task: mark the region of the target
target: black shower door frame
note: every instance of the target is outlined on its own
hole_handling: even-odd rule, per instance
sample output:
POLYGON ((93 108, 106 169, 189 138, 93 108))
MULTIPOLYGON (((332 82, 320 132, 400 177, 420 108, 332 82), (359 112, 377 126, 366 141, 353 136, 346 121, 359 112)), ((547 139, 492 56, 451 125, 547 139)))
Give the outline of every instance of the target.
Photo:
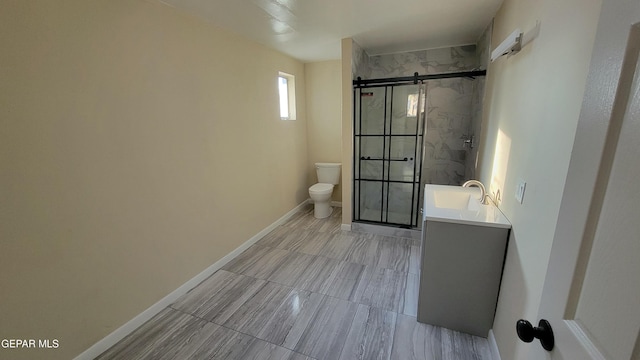
POLYGON ((425 126, 425 86, 422 82, 414 84, 401 83, 393 84, 384 84, 362 85, 354 87, 354 152, 353 187, 354 191, 353 202, 353 221, 411 228, 418 227, 420 214, 419 209, 420 205, 423 150, 425 126), (394 91, 400 86, 418 86, 418 93, 415 132, 408 134, 393 134, 394 91), (382 130, 382 134, 364 134, 362 130, 362 97, 370 96, 375 88, 384 88, 384 116, 382 130), (390 188, 391 184, 411 184, 411 202, 407 204, 409 216, 408 222, 396 222, 389 219, 389 204, 390 188), (380 191, 380 213, 378 219, 363 218, 362 193, 363 185, 368 182, 379 182, 381 186, 380 191), (414 145, 414 154, 399 158, 392 158, 392 139, 413 137, 414 145), (411 181, 391 179, 391 168, 393 162, 413 162, 413 173, 411 181), (363 154, 362 144, 366 138, 382 138, 382 157, 373 157, 363 154), (367 178, 363 173, 363 166, 364 162, 381 162, 382 170, 380 179, 367 178))

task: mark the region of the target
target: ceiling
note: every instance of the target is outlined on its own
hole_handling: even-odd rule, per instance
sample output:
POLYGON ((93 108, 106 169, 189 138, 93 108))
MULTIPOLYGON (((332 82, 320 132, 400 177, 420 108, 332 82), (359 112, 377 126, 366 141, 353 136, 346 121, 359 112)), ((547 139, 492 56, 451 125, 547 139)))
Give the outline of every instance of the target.
POLYGON ((213 24, 248 38, 305 62, 340 59, 341 39, 351 37, 370 55, 374 55, 475 43, 501 5, 502 0, 159 0, 164 3, 200 17, 213 24))

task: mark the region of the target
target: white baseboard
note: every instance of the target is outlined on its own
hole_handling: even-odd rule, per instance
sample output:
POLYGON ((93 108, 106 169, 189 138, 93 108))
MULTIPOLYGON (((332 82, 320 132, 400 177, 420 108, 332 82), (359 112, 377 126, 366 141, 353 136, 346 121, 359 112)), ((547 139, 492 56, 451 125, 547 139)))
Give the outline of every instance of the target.
POLYGON ((346 231, 351 231, 352 227, 351 224, 341 224, 341 230, 346 231))
POLYGON ((500 354, 499 351, 494 334, 493 330, 491 328, 489 331, 488 338, 489 344, 491 351, 493 360, 501 360, 500 354))
POLYGON ((177 300, 181 296, 185 294, 225 265, 234 258, 291 217, 296 213, 300 211, 307 205, 308 201, 307 199, 270 225, 252 237, 230 253, 219 260, 166 296, 141 313, 99 341, 79 355, 73 360, 90 360, 95 358, 124 338, 147 321, 177 300))

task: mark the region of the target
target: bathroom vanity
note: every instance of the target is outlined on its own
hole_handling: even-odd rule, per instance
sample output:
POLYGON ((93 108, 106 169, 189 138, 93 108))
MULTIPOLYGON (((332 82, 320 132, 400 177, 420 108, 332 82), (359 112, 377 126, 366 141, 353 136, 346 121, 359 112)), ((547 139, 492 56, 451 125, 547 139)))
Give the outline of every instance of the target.
POLYGON ((494 204, 481 205, 479 189, 454 186, 426 185, 423 218, 421 271, 417 318, 419 322, 440 326, 478 336, 486 337, 493 323, 508 237, 511 224, 494 204))

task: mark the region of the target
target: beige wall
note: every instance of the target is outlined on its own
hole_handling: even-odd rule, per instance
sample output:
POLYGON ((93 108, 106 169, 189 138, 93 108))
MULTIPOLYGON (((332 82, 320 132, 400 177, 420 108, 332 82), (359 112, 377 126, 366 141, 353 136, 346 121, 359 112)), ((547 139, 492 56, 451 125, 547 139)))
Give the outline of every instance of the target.
POLYGON ((515 329, 515 322, 521 318, 537 321, 537 313, 575 133, 589 66, 601 0, 538 1, 505 0, 495 19, 492 42, 494 48, 517 27, 525 31, 534 27, 536 20, 542 21, 539 37, 514 56, 501 58, 489 65, 484 106, 484 119, 479 171, 480 179, 491 187, 491 192, 500 191, 502 201, 500 207, 513 225, 493 330, 503 359, 524 359, 528 345, 517 340, 515 329), (517 203, 514 195, 518 178, 527 182, 524 204, 517 203))
MULTIPOLYGON (((306 101, 308 137, 309 177, 309 185, 317 183, 316 171, 313 164, 317 162, 341 162, 342 129, 341 90, 341 60, 309 63, 305 64, 306 101)), ((333 190, 333 201, 341 201, 342 197, 341 183, 333 190)))
POLYGON ((14 1, 3 1, 0 16, 0 84, 0 338, 59 339, 60 349, 44 351, 0 349, 0 358, 25 359, 68 359, 77 355, 252 237, 308 197, 307 123, 305 119, 304 70, 302 63, 226 32, 166 6, 147 1, 116 0, 14 1), (298 121, 279 121, 276 78, 280 70, 296 76, 298 121))

